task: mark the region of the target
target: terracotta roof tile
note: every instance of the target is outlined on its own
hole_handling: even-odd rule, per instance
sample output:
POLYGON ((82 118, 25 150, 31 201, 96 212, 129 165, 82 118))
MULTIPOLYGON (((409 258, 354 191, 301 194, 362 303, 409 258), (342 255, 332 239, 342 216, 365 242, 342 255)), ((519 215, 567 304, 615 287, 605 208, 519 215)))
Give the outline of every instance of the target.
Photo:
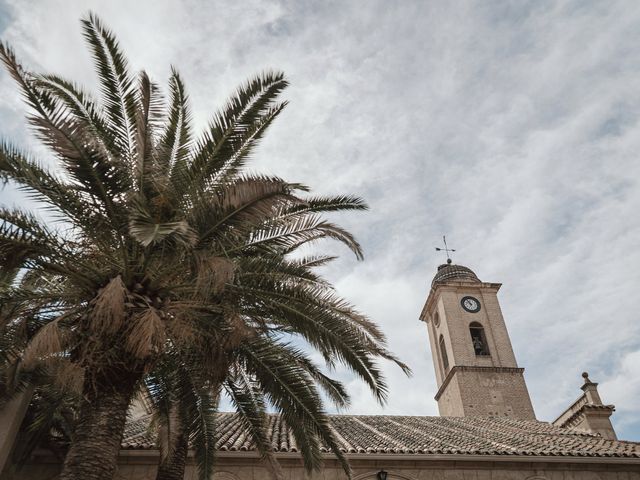
MULTIPOLYGON (((539 456, 640 457, 640 443, 634 442, 605 440, 598 435, 572 429, 560 428, 545 422, 517 420, 508 418, 399 416, 372 416, 332 415, 331 420, 344 453, 429 454, 526 455, 539 456)), ((256 449, 249 436, 245 435, 236 415, 232 413, 219 413, 218 418, 219 436, 216 446, 219 451, 249 451, 256 449)), ((149 429, 150 416, 146 416, 127 422, 122 447, 128 449, 155 449, 155 433, 149 429)), ((268 425, 273 448, 277 452, 298 452, 297 446, 290 431, 278 415, 270 415, 268 425)))

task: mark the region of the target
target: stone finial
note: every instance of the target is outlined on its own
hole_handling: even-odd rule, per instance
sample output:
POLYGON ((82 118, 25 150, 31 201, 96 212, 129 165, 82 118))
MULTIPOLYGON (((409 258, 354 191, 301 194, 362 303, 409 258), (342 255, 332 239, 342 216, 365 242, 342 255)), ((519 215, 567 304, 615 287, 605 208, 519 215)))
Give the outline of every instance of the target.
POLYGON ((589 403, 597 405, 603 405, 597 389, 598 383, 592 382, 589 377, 587 372, 583 372, 582 376, 584 379, 584 384, 580 387, 585 393, 589 403))
POLYGON ((617 438, 610 420, 611 415, 616 408, 612 405, 604 405, 598 393, 598 384, 590 380, 588 372, 582 372, 584 383, 581 387, 583 395, 564 411, 557 419, 552 422, 555 426, 580 429, 599 434, 606 439, 614 440, 617 438))

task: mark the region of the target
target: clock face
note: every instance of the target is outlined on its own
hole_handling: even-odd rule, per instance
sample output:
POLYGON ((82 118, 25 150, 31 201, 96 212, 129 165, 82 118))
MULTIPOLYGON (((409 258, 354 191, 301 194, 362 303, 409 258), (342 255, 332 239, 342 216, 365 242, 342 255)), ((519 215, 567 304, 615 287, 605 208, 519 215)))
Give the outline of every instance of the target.
POLYGON ((471 296, 466 296, 461 299, 461 305, 463 309, 469 312, 474 313, 478 312, 480 309, 480 302, 475 298, 471 296))

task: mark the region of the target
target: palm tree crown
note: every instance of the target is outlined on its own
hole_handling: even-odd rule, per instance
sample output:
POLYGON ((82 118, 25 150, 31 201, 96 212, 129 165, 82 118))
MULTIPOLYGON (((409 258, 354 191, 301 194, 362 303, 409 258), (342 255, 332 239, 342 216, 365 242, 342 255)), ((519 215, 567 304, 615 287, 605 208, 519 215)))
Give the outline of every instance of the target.
MULTIPOLYGON (((200 136, 193 133, 188 97, 180 76, 174 69, 168 83, 168 105, 145 72, 133 76, 114 35, 92 14, 81 23, 95 61, 100 85, 100 103, 74 83, 57 76, 27 73, 7 46, 0 45, 0 55, 30 107, 29 123, 55 156, 57 169, 49 170, 7 142, 0 147, 0 179, 15 184, 50 209, 57 223, 45 223, 27 210, 0 209, 1 351, 9 386, 17 371, 52 369, 82 376, 78 422, 61 478, 108 478, 112 475, 128 404, 143 380, 163 399, 161 376, 185 370, 191 377, 184 398, 196 392, 226 390, 244 417, 265 456, 270 454, 260 426, 269 403, 281 412, 301 445, 307 467, 318 468, 322 441, 346 464, 327 421, 318 387, 340 406, 349 400, 342 386, 325 375, 295 343, 302 341, 320 353, 328 366, 344 364, 366 382, 379 400, 385 399, 386 387, 375 358, 391 359, 406 369, 385 347, 383 332, 339 296, 314 270, 333 258, 325 256, 303 257, 297 252, 304 245, 326 237, 343 243, 361 259, 361 247, 350 233, 322 216, 327 212, 366 209, 365 203, 355 196, 311 196, 307 187, 277 177, 247 173, 245 166, 262 135, 287 104, 277 99, 288 83, 281 72, 266 72, 241 85, 200 136), (97 430, 106 417, 111 429, 97 430)), ((203 406, 206 397, 198 397, 187 405, 203 406)), ((204 431, 204 451, 211 426, 193 430, 204 431)), ((196 413, 189 418, 202 421, 208 417, 196 413)))

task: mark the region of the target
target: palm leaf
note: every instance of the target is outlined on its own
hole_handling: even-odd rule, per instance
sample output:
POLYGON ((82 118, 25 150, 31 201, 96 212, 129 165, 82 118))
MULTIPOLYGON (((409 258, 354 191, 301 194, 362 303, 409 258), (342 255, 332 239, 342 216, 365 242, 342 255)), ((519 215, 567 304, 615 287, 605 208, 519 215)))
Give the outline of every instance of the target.
POLYGON ((215 458, 216 427, 215 422, 218 405, 217 396, 217 392, 213 393, 207 388, 201 388, 196 391, 197 399, 195 403, 190 405, 189 415, 190 419, 190 431, 191 431, 195 457, 200 479, 205 480, 210 479, 213 473, 215 458))
POLYGON ((128 63, 114 36, 102 23, 95 14, 91 13, 82 20, 83 32, 94 58, 104 103, 110 128, 117 132, 117 145, 121 154, 132 161, 135 149, 135 113, 136 109, 135 92, 135 83, 128 71, 128 63))
POLYGON ((250 434, 263 460, 268 467, 273 478, 277 480, 283 478, 283 472, 273 452, 273 448, 267 430, 267 421, 266 406, 263 396, 240 366, 236 365, 231 371, 229 377, 224 383, 225 389, 238 415, 244 430, 250 434))
POLYGON ((322 408, 322 402, 312 379, 305 370, 295 363, 282 362, 279 356, 281 349, 275 348, 272 342, 266 342, 262 339, 256 339, 250 344, 251 348, 244 346, 241 350, 246 370, 259 382, 268 399, 281 413, 286 423, 291 430, 301 450, 307 472, 319 469, 322 463, 321 440, 328 446, 339 461, 349 477, 351 470, 347 460, 339 446, 328 417, 322 408))
POLYGON ((7 182, 15 182, 19 188, 27 192, 35 200, 43 203, 53 209, 58 215, 76 225, 94 225, 100 222, 106 222, 106 218, 92 208, 92 204, 88 202, 73 188, 29 158, 23 153, 10 145, 3 143, 0 147, 0 181, 7 182))
POLYGON ((197 143, 189 166, 185 169, 175 169, 172 173, 172 183, 177 192, 184 192, 191 196, 211 185, 220 185, 235 175, 268 127, 286 105, 286 103, 275 104, 275 100, 279 94, 288 84, 281 73, 266 72, 262 75, 253 78, 237 91, 229 100, 224 110, 214 117, 205 133, 197 143))
POLYGON ((138 188, 150 196, 156 192, 152 187, 161 172, 157 172, 156 160, 155 141, 156 134, 162 127, 164 104, 158 88, 149 78, 144 70, 139 76, 138 86, 137 107, 135 111, 135 156, 137 160, 137 170, 138 188))
POLYGON ((114 163, 110 162, 107 153, 102 150, 85 125, 78 122, 69 109, 56 98, 38 89, 33 78, 24 72, 23 68, 18 64, 13 51, 0 44, 0 56, 11 74, 17 81, 27 101, 37 113, 28 118, 40 139, 57 153, 67 173, 82 186, 82 190, 94 198, 90 209, 104 210, 112 222, 118 222, 112 199, 127 190, 128 186, 121 183, 122 176, 113 173, 118 168, 114 163))
POLYGON ((170 102, 169 117, 159 142, 158 162, 160 171, 166 176, 173 169, 175 176, 186 176, 187 160, 190 153, 191 139, 191 115, 188 98, 181 78, 178 72, 172 68, 172 73, 169 80, 170 102))

